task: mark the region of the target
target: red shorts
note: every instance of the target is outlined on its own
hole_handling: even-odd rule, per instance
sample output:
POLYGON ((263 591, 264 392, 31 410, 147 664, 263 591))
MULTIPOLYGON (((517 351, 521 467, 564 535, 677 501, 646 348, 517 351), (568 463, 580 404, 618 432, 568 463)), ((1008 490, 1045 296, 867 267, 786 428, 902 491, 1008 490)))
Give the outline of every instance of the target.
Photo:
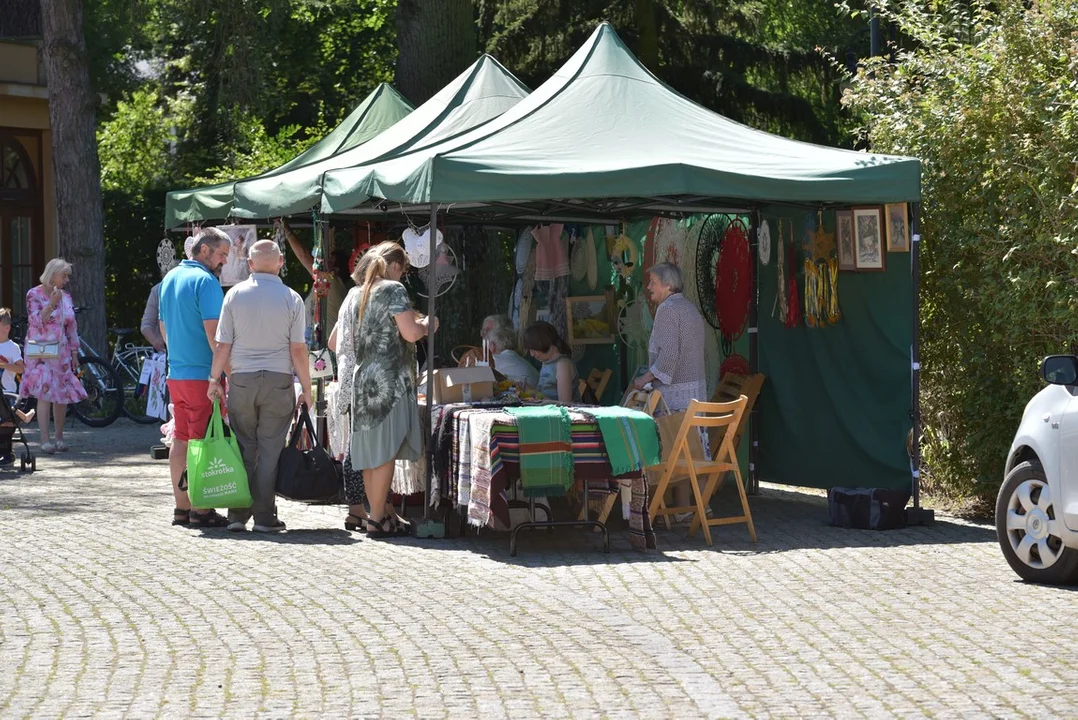
POLYGON ((167 382, 174 413, 174 434, 176 439, 186 442, 192 439, 202 439, 205 435, 213 405, 207 394, 209 384, 207 380, 171 380, 167 382))

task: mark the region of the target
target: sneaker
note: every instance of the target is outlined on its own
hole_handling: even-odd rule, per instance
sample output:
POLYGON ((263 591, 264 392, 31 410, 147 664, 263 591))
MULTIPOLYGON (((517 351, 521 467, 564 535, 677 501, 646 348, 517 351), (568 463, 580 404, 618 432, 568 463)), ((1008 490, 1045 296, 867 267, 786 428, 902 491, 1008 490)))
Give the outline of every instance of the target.
POLYGON ((275 519, 272 523, 266 524, 255 523, 252 528, 255 532, 268 533, 274 533, 281 532, 286 530, 286 524, 278 519, 275 519))
POLYGON ((226 529, 231 532, 245 532, 247 529, 246 525, 246 521, 230 521, 226 529))
POLYGON ((13 453, 7 453, 0 456, 0 466, 5 466, 13 464, 15 461, 15 457, 13 453))

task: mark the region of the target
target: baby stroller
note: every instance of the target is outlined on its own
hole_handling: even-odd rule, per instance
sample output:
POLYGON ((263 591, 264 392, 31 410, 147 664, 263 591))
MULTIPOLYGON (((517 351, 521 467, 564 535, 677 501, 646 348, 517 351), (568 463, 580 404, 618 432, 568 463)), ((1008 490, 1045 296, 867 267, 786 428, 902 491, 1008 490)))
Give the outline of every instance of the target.
POLYGON ((22 428, 23 423, 32 419, 34 410, 24 413, 18 406, 19 399, 16 395, 4 393, 4 402, 0 402, 0 460, 11 458, 10 462, 0 463, 0 469, 9 466, 13 466, 15 457, 13 445, 16 434, 23 447, 19 455, 20 471, 36 471, 36 460, 24 435, 22 428))

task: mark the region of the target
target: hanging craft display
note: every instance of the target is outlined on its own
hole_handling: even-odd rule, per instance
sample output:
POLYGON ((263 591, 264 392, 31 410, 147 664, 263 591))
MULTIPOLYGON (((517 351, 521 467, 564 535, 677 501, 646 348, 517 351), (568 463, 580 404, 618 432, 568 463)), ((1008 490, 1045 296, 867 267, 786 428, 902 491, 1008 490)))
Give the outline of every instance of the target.
POLYGON ((720 376, 724 376, 728 374, 745 375, 750 374, 750 365, 748 360, 741 355, 734 353, 728 356, 723 362, 720 369, 720 376))
POLYGON ((821 327, 838 322, 841 317, 837 296, 837 282, 838 262, 835 256, 835 233, 827 233, 823 226, 822 212, 818 212, 816 228, 808 233, 809 242, 804 262, 805 322, 810 327, 821 327))
POLYGON ((424 290, 417 290, 417 294, 427 298, 432 291, 435 297, 440 297, 450 290, 455 283, 460 273, 456 254, 448 244, 442 242, 436 247, 434 261, 417 270, 417 274, 424 284, 424 290))
POLYGON ((721 242, 717 267, 714 299, 719 327, 725 341, 730 344, 742 335, 747 325, 752 296, 752 260, 747 228, 741 218, 734 218, 724 230, 721 242))
POLYGON ((778 315, 778 319, 785 325, 788 309, 786 295, 787 283, 786 285, 785 268, 786 259, 782 234, 783 230, 782 219, 779 219, 779 228, 777 250, 777 287, 775 300, 772 310, 772 317, 778 315))
POLYGON ((786 291, 787 309, 785 320, 785 327, 790 328, 796 327, 801 322, 801 312, 798 286, 797 281, 797 259, 793 233, 793 224, 790 220, 789 231, 789 240, 787 248, 787 265, 789 269, 786 291))
POLYGON ((597 253, 591 228, 589 228, 584 240, 587 260, 587 266, 586 275, 588 287, 593 290, 597 287, 598 277, 598 270, 597 253))
POLYGON ((171 241, 166 237, 161 240, 157 250, 157 260, 162 276, 166 274, 172 269, 176 267, 179 263, 175 256, 175 249, 171 241))
MULTIPOLYGON (((277 245, 278 249, 282 256, 287 258, 286 241, 282 220, 278 217, 273 224, 273 236, 272 238, 277 245)), ((287 262, 280 267, 280 277, 286 277, 287 262)))
POLYGON ((707 216, 702 222, 696 254, 696 289, 698 306, 705 320, 715 329, 720 329, 719 320, 715 301, 718 263, 723 234, 730 221, 729 216, 715 214, 707 216))
MULTIPOLYGON (((411 266, 418 269, 426 267, 430 262, 430 230, 429 226, 421 230, 411 227, 406 228, 402 234, 402 240, 411 266)), ((436 247, 443 243, 443 236, 441 231, 436 229, 435 243, 436 247)))
POLYGON ((652 318, 642 297, 638 297, 630 301, 619 303, 620 307, 617 323, 617 329, 618 335, 624 344, 631 348, 640 348, 646 346, 649 340, 652 326, 652 318))
POLYGON ((757 231, 758 252, 761 265, 768 265, 771 254, 771 236, 768 222, 765 218, 761 223, 757 231))
POLYGON ((569 242, 572 248, 570 256, 570 272, 573 279, 578 282, 585 280, 587 272, 587 252, 584 245, 585 241, 584 238, 571 234, 569 242))
POLYGON ((634 271, 639 265, 639 252, 635 242, 623 230, 616 238, 610 248, 610 257, 612 265, 620 276, 626 280, 630 279, 634 271))

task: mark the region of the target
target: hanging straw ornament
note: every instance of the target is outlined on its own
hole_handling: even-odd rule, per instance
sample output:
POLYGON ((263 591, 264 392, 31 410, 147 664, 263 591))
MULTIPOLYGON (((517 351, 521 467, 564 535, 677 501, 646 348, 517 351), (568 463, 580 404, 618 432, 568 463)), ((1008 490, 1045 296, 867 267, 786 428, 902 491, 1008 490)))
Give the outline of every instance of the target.
POLYGON ((829 290, 827 300, 827 314, 828 322, 833 325, 838 323, 841 319, 842 315, 839 305, 838 296, 839 263, 837 257, 827 259, 828 275, 828 284, 829 290))

